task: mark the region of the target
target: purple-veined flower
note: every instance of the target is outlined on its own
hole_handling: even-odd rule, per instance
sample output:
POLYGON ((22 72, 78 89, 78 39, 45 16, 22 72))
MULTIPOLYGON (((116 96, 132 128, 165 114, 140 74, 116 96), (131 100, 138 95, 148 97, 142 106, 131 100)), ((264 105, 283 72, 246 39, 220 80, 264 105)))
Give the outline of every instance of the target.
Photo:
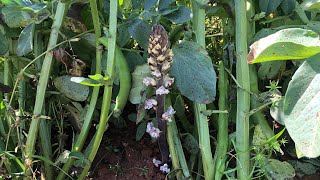
POLYGON ((170 171, 170 169, 168 165, 168 164, 165 163, 164 165, 160 166, 160 171, 167 173, 171 172, 170 171))
POLYGON ((156 91, 156 95, 162 95, 170 93, 168 92, 170 91, 163 86, 159 87, 156 91))
POLYGON ((147 86, 151 86, 149 85, 153 86, 156 86, 156 81, 151 77, 146 77, 143 79, 143 83, 147 86))
POLYGON ((167 121, 170 122, 173 120, 171 118, 172 116, 173 115, 177 112, 171 107, 173 106, 169 106, 166 112, 162 115, 162 119, 167 121))
POLYGON ((174 82, 174 78, 169 77, 165 79, 164 85, 167 89, 168 87, 169 89, 170 85, 171 87, 174 82))
POLYGON ((157 106, 157 101, 153 99, 148 99, 146 100, 144 106, 145 104, 144 108, 146 109, 150 109, 157 106))
POLYGON ((161 132, 158 128, 154 127, 153 123, 151 122, 147 124, 147 127, 146 132, 150 134, 149 135, 153 138, 157 138, 159 137, 161 132))
POLYGON ((160 78, 161 76, 161 74, 159 70, 157 69, 151 72, 151 74, 157 78, 160 78))
POLYGON ((154 158, 153 159, 153 163, 156 167, 160 167, 159 166, 162 162, 161 161, 154 158))

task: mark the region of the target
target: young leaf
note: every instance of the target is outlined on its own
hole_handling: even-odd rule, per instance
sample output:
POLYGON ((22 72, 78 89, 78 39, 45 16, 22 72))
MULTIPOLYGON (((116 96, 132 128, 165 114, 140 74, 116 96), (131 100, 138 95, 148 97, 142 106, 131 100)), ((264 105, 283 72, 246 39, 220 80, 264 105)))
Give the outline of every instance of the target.
POLYGON ((212 102, 215 98, 216 94, 216 74, 213 68, 213 65, 207 51, 198 44, 194 42, 186 41, 173 47, 173 65, 170 74, 175 78, 175 82, 181 94, 185 96, 192 101, 199 103, 208 103, 212 102))
POLYGON ((27 54, 33 50, 33 34, 35 26, 33 22, 32 24, 31 24, 24 28, 19 37, 18 44, 17 48, 16 53, 18 56, 23 56, 27 54))
POLYGON ((142 138, 146 131, 147 123, 145 120, 144 122, 140 123, 141 124, 137 127, 136 136, 136 141, 138 141, 142 138))
POLYGON ((290 82, 285 96, 284 105, 285 125, 291 137, 294 141, 297 147, 305 157, 314 158, 320 156, 320 125, 319 127, 320 121, 320 76, 320 54, 318 54, 312 57, 311 57, 304 62, 298 69, 295 73, 290 82))
POLYGON ((294 60, 307 58, 316 54, 320 52, 320 42, 319 35, 313 31, 299 28, 290 28, 288 29, 284 29, 277 32, 259 40, 253 43, 250 47, 250 51, 247 57, 247 61, 251 64, 260 62, 264 62, 276 60, 294 60))

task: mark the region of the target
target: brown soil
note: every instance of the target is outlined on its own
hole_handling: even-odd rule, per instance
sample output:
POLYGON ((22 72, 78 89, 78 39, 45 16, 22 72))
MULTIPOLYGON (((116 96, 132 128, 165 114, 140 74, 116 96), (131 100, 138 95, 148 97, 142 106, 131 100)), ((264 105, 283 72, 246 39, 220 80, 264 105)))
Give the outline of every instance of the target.
POLYGON ((109 180, 126 180, 124 179, 137 180, 149 179, 156 180, 165 179, 165 175, 160 172, 158 168, 154 166, 152 162, 153 158, 159 159, 160 155, 157 143, 152 143, 150 138, 145 134, 143 138, 139 141, 135 140, 136 125, 133 122, 127 121, 127 127, 122 129, 118 129, 114 127, 109 127, 107 131, 104 136, 105 137, 103 142, 100 146, 100 148, 94 162, 93 168, 93 175, 94 179, 109 180))

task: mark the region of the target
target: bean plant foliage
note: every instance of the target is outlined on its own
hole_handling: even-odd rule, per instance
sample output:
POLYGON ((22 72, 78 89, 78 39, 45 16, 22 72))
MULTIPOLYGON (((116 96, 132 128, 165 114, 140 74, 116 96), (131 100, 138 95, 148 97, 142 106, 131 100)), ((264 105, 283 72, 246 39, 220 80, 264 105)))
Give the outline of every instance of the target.
MULTIPOLYGON (((139 171, 139 179, 150 179, 157 177, 172 179, 289 179, 313 174, 319 171, 320 163, 320 20, 320 1, 315 0, 109 0, 1 0, 0 8, 0 179, 75 179, 98 178, 100 166, 108 166, 115 175, 125 177, 127 172, 139 171), (111 129, 124 133, 132 126, 136 127, 133 138, 137 143, 128 145, 122 142, 125 155, 128 147, 134 149, 141 141, 156 145, 159 150, 150 148, 154 157, 144 160, 144 166, 135 159, 128 159, 129 164, 135 166, 122 170, 123 161, 116 165, 108 164, 108 155, 120 151, 110 142, 124 138, 110 136, 111 129), (105 161, 97 159, 104 155, 105 161)), ((139 147, 138 154, 144 152, 139 147)))

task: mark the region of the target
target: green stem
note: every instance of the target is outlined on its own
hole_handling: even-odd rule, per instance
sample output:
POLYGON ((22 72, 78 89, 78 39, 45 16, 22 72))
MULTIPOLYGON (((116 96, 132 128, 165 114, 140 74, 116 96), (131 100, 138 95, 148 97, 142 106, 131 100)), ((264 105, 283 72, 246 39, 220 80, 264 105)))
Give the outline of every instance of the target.
MULTIPOLYGON (((91 96, 90 103, 85 116, 83 125, 80 133, 72 149, 72 152, 80 152, 82 149, 88 135, 90 128, 92 120, 92 116, 95 109, 95 108, 99 94, 99 89, 101 88, 97 86, 93 88, 93 91, 91 96)), ((96 53, 95 70, 95 74, 101 74, 101 62, 102 52, 100 48, 99 38, 101 37, 101 29, 99 21, 99 15, 96 0, 90 0, 91 11, 92 15, 93 23, 95 31, 96 45, 96 53)), ((75 160, 74 158, 69 158, 67 162, 64 165, 62 169, 65 172, 69 172, 69 170, 72 166, 75 160)), ((57 178, 57 180, 63 180, 65 177, 65 173, 61 172, 60 172, 57 178)))
MULTIPOLYGON (((34 154, 35 150, 35 145, 39 128, 39 122, 40 120, 39 115, 41 115, 44 103, 46 90, 51 68, 52 60, 53 55, 52 52, 47 52, 41 70, 40 77, 37 89, 37 94, 33 114, 33 116, 28 134, 26 143, 25 156, 25 164, 30 173, 31 172, 32 164, 32 158, 34 154)), ((64 13, 67 8, 66 4, 59 0, 57 7, 56 12, 52 26, 52 29, 48 45, 48 49, 50 49, 57 44, 59 34, 59 30, 62 24, 64 17, 64 13)), ((29 175, 31 174, 26 174, 29 175)))
MULTIPOLYGON (((171 154, 171 158, 172 160, 177 159, 177 158, 173 156, 177 156, 179 160, 179 164, 181 167, 184 177, 184 179, 192 179, 192 178, 189 171, 185 157, 180 139, 179 137, 180 137, 176 124, 174 116, 172 116, 172 122, 168 123, 167 122, 167 126, 168 136, 167 134, 168 139, 170 152, 174 150, 175 150, 176 154, 171 154), (171 143, 172 139, 174 144, 171 143), (171 146, 173 145, 174 147, 171 146)), ((168 108, 166 107, 172 106, 171 104, 171 100, 170 96, 166 96, 165 105, 166 109, 168 108)))
MULTIPOLYGON (((40 119, 40 124, 39 133, 41 142, 42 152, 44 157, 51 161, 52 150, 51 137, 51 127, 47 121, 46 119, 40 119)), ((44 45, 43 41, 43 37, 40 31, 38 31, 35 36, 34 43, 35 41, 34 48, 34 53, 35 57, 39 56, 43 51, 43 45, 44 45)), ((45 161, 44 160, 45 175, 46 179, 51 180, 53 179, 53 170, 51 164, 45 161)), ((21 90, 21 85, 22 83, 26 83, 25 80, 22 80, 18 83, 20 84, 19 88, 19 100, 20 98, 22 99, 18 102, 20 103, 25 99, 21 97, 20 96, 22 96, 20 92, 21 90)), ((41 70, 42 61, 37 61, 36 67, 38 72, 42 71, 41 70)), ((21 124, 21 128, 24 129, 25 124, 21 124)), ((42 114, 46 114, 45 109, 44 111, 43 109, 42 114)), ((42 28, 41 24, 39 27, 42 28)), ((21 111, 21 106, 20 109, 21 111)))
MULTIPOLYGON (((218 136, 217 138, 218 142, 215 167, 215 180, 220 180, 222 177, 225 170, 225 163, 228 144, 228 114, 221 113, 219 114, 218 129, 218 136)), ((227 74, 226 74, 223 61, 219 61, 219 79, 218 83, 219 91, 219 110, 227 110, 228 96, 228 83, 227 74)))
POLYGON ((237 81, 245 90, 238 88, 237 91, 237 106, 236 129, 236 147, 238 156, 237 159, 237 171, 238 179, 250 179, 250 152, 248 151, 249 147, 249 118, 246 114, 250 111, 250 95, 248 91, 250 91, 249 64, 247 64, 246 59, 248 47, 247 46, 247 25, 246 4, 246 0, 236 0, 235 3, 235 9, 236 31, 236 53, 237 57, 236 72, 237 81))
MULTIPOLYGON (((107 125, 108 121, 108 116, 110 108, 112 93, 112 86, 105 86, 104 89, 102 108, 101 107, 102 111, 100 116, 100 120, 97 131, 96 130, 96 135, 92 149, 88 157, 89 162, 84 168, 82 172, 79 177, 80 180, 85 178, 90 168, 90 166, 97 152, 107 125)), ((114 77, 115 59, 116 40, 117 30, 117 13, 118 1, 110 1, 110 6, 109 25, 109 29, 108 52, 108 62, 106 72, 108 76, 109 76, 111 80, 111 85, 113 82, 114 77)), ((95 0, 93 0, 89 2, 95 2, 95 0)))
MULTIPOLYGON (((205 177, 205 179, 214 179, 214 164, 212 156, 211 148, 210 143, 210 137, 208 124, 207 117, 200 112, 202 112, 206 111, 206 106, 207 105, 203 104, 194 103, 195 120, 197 125, 198 132, 199 138, 199 145, 201 153, 202 159, 203 168, 205 177)), ((201 8, 198 1, 193 0, 192 2, 193 20, 193 29, 196 35, 196 40, 198 44, 205 48, 205 9, 201 8)), ((201 4, 205 4, 204 0, 201 4)))

